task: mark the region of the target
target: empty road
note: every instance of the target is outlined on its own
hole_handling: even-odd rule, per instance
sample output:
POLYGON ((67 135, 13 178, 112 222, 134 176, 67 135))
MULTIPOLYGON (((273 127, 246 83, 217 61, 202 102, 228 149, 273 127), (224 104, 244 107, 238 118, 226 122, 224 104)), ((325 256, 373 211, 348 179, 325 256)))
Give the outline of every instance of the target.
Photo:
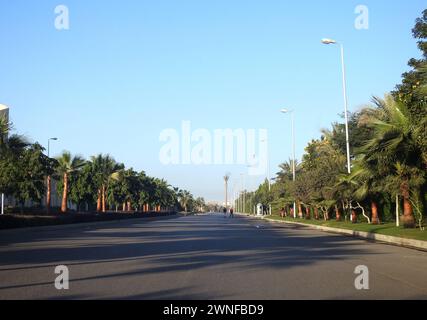
POLYGON ((320 232, 303 227, 269 223, 250 218, 224 219, 221 214, 183 217, 163 218, 155 220, 129 220, 110 224, 87 226, 60 227, 45 229, 0 231, 0 299, 221 299, 427 299, 427 253, 320 232), (354 272, 357 265, 364 265, 369 268, 370 290, 357 291, 354 284, 356 276, 354 272), (59 265, 67 265, 70 273, 70 289, 60 291, 55 288, 55 268, 59 265))

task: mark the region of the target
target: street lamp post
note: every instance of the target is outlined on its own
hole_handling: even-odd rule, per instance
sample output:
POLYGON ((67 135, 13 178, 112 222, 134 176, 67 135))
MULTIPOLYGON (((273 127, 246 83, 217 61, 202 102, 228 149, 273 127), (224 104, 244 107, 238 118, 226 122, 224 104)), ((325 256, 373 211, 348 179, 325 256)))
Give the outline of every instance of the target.
POLYGON ((241 184, 242 189, 241 193, 242 201, 242 213, 246 213, 246 205, 245 200, 246 202, 245 191, 245 180, 244 173, 242 173, 241 176, 241 180, 242 186, 241 184))
MULTIPOLYGON (((260 141, 267 144, 267 174, 268 184, 269 196, 270 198, 271 188, 271 174, 270 155, 268 141, 267 139, 264 139, 260 141)), ((269 215, 272 215, 272 207, 270 203, 269 206, 269 215)))
MULTIPOLYGON (((292 154, 293 159, 292 163, 293 179, 294 183, 296 180, 296 150, 295 131, 295 124, 294 111, 292 110, 286 109, 282 109, 281 112, 285 114, 291 113, 292 133, 292 154)), ((297 216, 296 211, 296 201, 294 201, 293 208, 294 214, 294 218, 298 217, 297 216)))
POLYGON ((344 48, 343 44, 337 42, 337 41, 330 39, 322 39, 322 43, 327 45, 331 45, 340 44, 341 54, 342 75, 343 85, 344 106, 345 110, 345 120, 346 140, 347 162, 347 169, 349 174, 351 174, 351 169, 350 146, 349 128, 348 119, 348 102, 347 91, 346 76, 346 72, 344 56, 344 48))
MULTIPOLYGON (((50 213, 51 201, 51 177, 49 174, 47 177, 47 185, 46 204, 46 209, 48 214, 50 213)), ((56 141, 59 139, 54 137, 55 138, 49 138, 48 141, 48 158, 50 158, 50 141, 56 141)))
POLYGON ((58 141, 58 138, 49 138, 48 141, 48 157, 50 157, 50 141, 58 141))
POLYGON ((225 187, 225 207, 228 212, 228 182, 230 178, 230 174, 226 174, 224 177, 225 187))

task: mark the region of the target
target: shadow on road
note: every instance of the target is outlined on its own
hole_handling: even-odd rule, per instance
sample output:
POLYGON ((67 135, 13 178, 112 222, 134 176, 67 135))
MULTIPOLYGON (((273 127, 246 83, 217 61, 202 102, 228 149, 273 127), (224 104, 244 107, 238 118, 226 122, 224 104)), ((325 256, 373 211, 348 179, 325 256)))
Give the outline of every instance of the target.
MULTIPOLYGON (((227 219, 217 215, 199 217, 195 216, 146 223, 124 222, 116 226, 106 226, 81 230, 61 230, 42 233, 15 234, 8 239, 2 239, 0 249, 0 281, 4 272, 13 271, 33 270, 65 264, 70 267, 87 265, 93 268, 100 268, 99 274, 74 278, 73 284, 90 280, 120 279, 129 276, 141 277, 151 274, 155 274, 161 277, 163 273, 186 271, 195 272, 200 269, 219 265, 229 271, 249 271, 263 268, 284 269, 310 265, 323 261, 345 260, 360 255, 371 254, 366 250, 360 249, 360 244, 356 247, 353 239, 332 235, 313 233, 306 229, 302 233, 299 226, 284 226, 279 228, 274 225, 245 218, 227 219), (103 269, 107 264, 125 262, 138 266, 130 271, 113 271, 109 268, 103 269)), ((185 291, 170 290, 125 297, 127 299, 171 299, 175 298, 202 299, 218 298, 218 296, 212 297, 207 293, 191 294, 186 297, 185 291)), ((51 282, 35 282, 9 285, 0 285, 0 291, 11 289, 24 289, 36 286, 51 285, 51 282)))

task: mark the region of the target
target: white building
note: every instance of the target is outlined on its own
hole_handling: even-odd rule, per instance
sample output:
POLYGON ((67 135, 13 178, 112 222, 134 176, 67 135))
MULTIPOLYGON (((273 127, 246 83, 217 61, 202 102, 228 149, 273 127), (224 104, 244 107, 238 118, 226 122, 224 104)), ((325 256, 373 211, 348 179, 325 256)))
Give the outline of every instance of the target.
POLYGON ((6 115, 7 119, 8 119, 9 112, 9 108, 7 106, 0 104, 0 116, 6 115))
POLYGON ((8 120, 9 122, 9 107, 8 107, 4 105, 0 104, 0 118, 5 118, 7 122, 8 120))

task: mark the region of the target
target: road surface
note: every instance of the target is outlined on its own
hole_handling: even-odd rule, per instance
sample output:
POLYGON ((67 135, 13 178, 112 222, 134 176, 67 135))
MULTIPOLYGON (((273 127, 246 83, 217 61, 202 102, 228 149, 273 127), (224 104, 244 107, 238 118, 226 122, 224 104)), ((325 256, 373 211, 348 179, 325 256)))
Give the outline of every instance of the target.
POLYGON ((107 225, 79 226, 42 230, 21 230, 0 232, 0 299, 221 299, 267 299, 271 300, 292 299, 427 299, 427 253, 312 230, 305 227, 270 223, 251 218, 224 219, 221 214, 150 220, 129 220, 107 225), (57 265, 67 265, 70 273, 70 290, 57 290, 54 285, 57 265), (360 265, 368 266, 370 290, 357 290, 354 284, 356 277, 355 268, 360 265))

